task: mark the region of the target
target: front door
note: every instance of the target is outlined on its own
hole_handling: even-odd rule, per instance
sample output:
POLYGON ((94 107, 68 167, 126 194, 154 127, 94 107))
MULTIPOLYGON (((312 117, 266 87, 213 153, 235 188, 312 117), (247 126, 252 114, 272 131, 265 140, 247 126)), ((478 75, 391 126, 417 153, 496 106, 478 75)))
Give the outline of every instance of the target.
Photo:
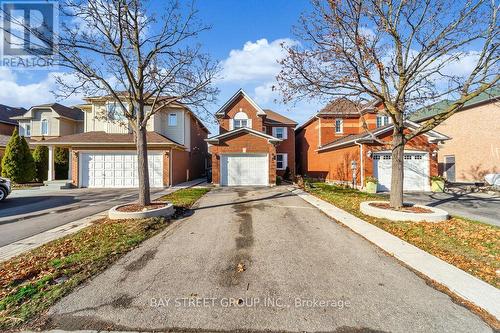
POLYGON ((445 158, 444 173, 446 179, 451 182, 455 182, 456 180, 455 167, 455 156, 453 155, 443 157, 445 158))

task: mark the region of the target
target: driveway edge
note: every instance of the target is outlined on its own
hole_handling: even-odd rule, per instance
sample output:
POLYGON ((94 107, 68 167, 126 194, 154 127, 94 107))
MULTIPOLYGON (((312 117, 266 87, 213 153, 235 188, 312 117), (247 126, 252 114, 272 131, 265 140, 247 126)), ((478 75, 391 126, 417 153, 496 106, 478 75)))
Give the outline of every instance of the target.
POLYGON ((447 288, 452 292, 465 300, 486 311, 498 320, 500 320, 500 290, 448 263, 371 224, 350 214, 343 210, 300 189, 293 188, 289 188, 290 191, 320 210, 331 218, 343 224, 352 230, 416 271, 447 288))
MULTIPOLYGON (((78 231, 91 225, 95 221, 108 216, 108 208, 106 210, 66 224, 43 232, 38 234, 15 242, 4 246, 0 248, 0 263, 28 251, 36 248, 49 242, 77 232, 78 231)), ((159 192, 152 195, 152 200, 158 199, 162 196, 175 192, 179 190, 196 186, 205 182, 204 178, 191 181, 176 185, 159 192)))

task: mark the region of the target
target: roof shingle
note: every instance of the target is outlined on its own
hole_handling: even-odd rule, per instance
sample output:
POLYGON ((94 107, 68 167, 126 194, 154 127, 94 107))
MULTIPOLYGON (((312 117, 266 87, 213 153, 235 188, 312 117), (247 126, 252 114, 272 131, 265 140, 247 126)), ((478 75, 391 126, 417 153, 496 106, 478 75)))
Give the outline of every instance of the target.
MULTIPOLYGON (((122 144, 126 145, 135 144, 135 136, 131 133, 107 133, 103 131, 97 131, 93 132, 88 132, 58 137, 37 142, 39 144, 59 144, 64 145, 79 144, 83 144, 87 145, 92 144, 100 145, 105 144, 122 144)), ((176 145, 181 146, 179 143, 175 142, 156 132, 147 132, 147 140, 148 144, 155 144, 176 145)))

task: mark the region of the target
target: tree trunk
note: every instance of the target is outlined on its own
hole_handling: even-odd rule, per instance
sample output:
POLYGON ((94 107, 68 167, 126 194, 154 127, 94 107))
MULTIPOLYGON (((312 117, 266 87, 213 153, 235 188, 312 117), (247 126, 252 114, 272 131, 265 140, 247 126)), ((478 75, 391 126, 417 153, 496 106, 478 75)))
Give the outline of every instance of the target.
POLYGON ((399 126, 395 124, 393 133, 392 152, 392 171, 391 180, 390 203, 391 207, 396 208, 401 208, 403 205, 403 195, 404 173, 404 125, 399 126))
MULTIPOLYGON (((149 172, 148 167, 147 141, 146 136, 147 130, 142 126, 137 126, 136 135, 136 142, 138 161, 139 192, 139 196, 138 203, 143 206, 151 204, 150 195, 149 172)), ((137 119, 139 124, 139 118, 143 118, 138 115, 137 119)))

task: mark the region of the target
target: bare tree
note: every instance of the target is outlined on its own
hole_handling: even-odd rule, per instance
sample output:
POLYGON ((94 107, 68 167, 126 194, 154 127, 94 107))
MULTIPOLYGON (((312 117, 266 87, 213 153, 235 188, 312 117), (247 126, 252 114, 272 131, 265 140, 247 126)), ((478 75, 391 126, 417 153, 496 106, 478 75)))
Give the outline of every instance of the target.
POLYGON ((401 207, 403 203, 403 162, 404 146, 407 141, 430 130, 452 115, 468 101, 496 84, 499 79, 499 32, 497 18, 498 7, 494 0, 470 0, 464 1, 442 0, 312 0, 313 14, 303 14, 295 33, 301 43, 284 47, 288 53, 286 58, 281 61, 282 69, 277 78, 284 102, 290 102, 298 98, 310 98, 343 96, 359 101, 378 100, 384 107, 394 123, 392 146, 392 176, 390 202, 392 207, 401 207), (418 108, 445 97, 455 100, 444 112, 428 120, 418 130, 409 130, 404 123, 410 113, 418 108), (464 58, 473 63, 473 67, 464 74, 459 62, 464 58))
MULTIPOLYGON (((58 96, 65 97, 79 93, 89 96, 100 96, 105 95, 113 99, 117 105, 116 115, 106 115, 119 119, 124 119, 134 132, 138 157, 139 203, 144 206, 150 203, 150 193, 147 152, 146 125, 152 116, 169 105, 180 104, 191 106, 198 110, 206 110, 206 104, 214 101, 218 91, 211 83, 218 72, 218 64, 211 61, 210 57, 202 52, 201 46, 195 43, 198 35, 210 28, 199 22, 194 4, 172 0, 160 8, 155 8, 146 0, 66 0, 61 3, 61 29, 54 46, 57 51, 56 63, 68 73, 58 77, 58 96)), ((51 45, 52 40, 44 40, 45 36, 37 35, 43 41, 51 45)), ((38 31, 32 31, 28 25, 23 27, 36 35, 38 31)), ((21 26, 24 22, 15 22, 21 26)))

